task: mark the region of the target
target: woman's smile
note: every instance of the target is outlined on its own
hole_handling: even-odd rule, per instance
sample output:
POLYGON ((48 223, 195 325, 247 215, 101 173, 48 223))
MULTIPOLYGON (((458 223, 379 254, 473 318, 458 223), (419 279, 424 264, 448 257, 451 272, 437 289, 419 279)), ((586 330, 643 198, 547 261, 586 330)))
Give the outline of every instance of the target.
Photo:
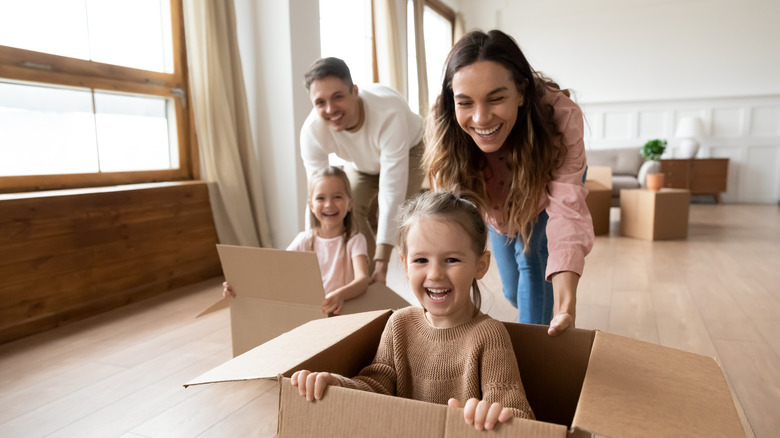
POLYGON ((492 153, 501 148, 515 125, 520 107, 523 103, 523 98, 508 69, 498 63, 491 61, 479 61, 462 68, 453 75, 452 84, 456 119, 461 128, 470 135, 478 147, 485 153, 492 153))

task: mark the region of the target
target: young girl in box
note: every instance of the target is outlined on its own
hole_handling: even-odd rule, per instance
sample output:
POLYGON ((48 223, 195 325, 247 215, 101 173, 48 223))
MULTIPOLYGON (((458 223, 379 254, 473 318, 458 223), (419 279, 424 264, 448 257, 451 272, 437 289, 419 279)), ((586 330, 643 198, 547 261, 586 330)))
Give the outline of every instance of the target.
POLYGON ((392 314, 386 325, 374 361, 353 378, 322 372, 296 371, 290 380, 309 401, 322 399, 326 386, 334 385, 464 408, 464 420, 478 430, 493 428, 497 422, 504 422, 513 416, 534 419, 534 415, 526 399, 510 337, 503 324, 480 311, 481 295, 476 281, 484 276, 489 267, 490 253, 486 251, 487 229, 474 197, 446 192, 427 192, 405 203, 400 217, 399 253, 412 289, 423 307, 407 307, 392 314))
MULTIPOLYGON (((345 301, 364 294, 368 287, 368 267, 367 244, 365 237, 357 231, 357 227, 353 219, 351 186, 345 172, 338 168, 330 166, 312 175, 310 179, 308 204, 310 217, 311 229, 298 234, 286 249, 290 251, 312 251, 316 253, 321 274, 325 295, 322 305, 322 312, 326 314, 339 314, 345 301)), ((223 286, 223 296, 236 296, 229 284, 225 282, 223 286)))

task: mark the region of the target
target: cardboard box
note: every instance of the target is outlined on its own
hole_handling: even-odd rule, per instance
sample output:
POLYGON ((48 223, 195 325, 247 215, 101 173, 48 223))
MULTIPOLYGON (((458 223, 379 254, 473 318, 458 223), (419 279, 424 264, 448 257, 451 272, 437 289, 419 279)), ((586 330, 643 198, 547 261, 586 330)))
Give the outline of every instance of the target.
POLYGON ((653 191, 645 189, 621 189, 620 194, 620 234, 624 236, 633 237, 646 240, 659 240, 682 239, 687 238, 690 197, 690 191, 683 189, 677 189, 665 188, 658 191, 653 191))
POLYGON ((611 189, 596 181, 586 180, 585 187, 589 190, 586 198, 586 202, 592 218, 594 233, 596 235, 609 234, 610 224, 611 189))
POLYGON ((586 178, 586 182, 591 181, 596 182, 605 187, 611 191, 613 187, 612 186, 612 168, 608 166, 588 166, 587 171, 586 178))
MULTIPOLYGON (((217 244, 217 248, 225 277, 236 294, 236 298, 224 298, 197 316, 230 306, 233 355, 237 356, 309 321, 326 317, 320 309, 325 295, 318 263, 315 253, 217 244)), ((412 304, 383 284, 374 284, 361 296, 345 302, 340 314, 344 315, 372 310, 404 308, 412 304)))
POLYGON ((185 386, 218 382, 258 379, 279 379, 278 437, 325 436, 451 437, 490 436, 579 437, 594 434, 612 437, 650 436, 727 437, 746 436, 719 364, 712 358, 593 330, 570 329, 558 337, 548 337, 546 326, 505 323, 512 339, 526 392, 538 421, 512 419, 487 435, 464 423, 461 409, 337 387, 329 387, 322 400, 310 404, 291 387, 289 379, 293 372, 302 369, 333 372, 348 376, 357 375, 373 358, 390 311, 375 311, 310 322, 278 337, 190 381, 185 386))

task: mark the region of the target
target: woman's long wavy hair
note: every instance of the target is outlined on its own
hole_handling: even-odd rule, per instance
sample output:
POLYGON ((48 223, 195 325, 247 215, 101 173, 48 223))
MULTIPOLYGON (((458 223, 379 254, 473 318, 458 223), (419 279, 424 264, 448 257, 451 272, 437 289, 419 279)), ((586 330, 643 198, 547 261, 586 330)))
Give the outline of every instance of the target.
POLYGON ((532 69, 516 42, 508 35, 496 29, 488 32, 474 31, 463 36, 452 49, 446 61, 441 93, 437 99, 427 120, 426 139, 426 151, 423 160, 423 167, 431 180, 438 188, 449 189, 458 187, 475 193, 486 201, 487 195, 483 171, 486 165, 486 158, 469 134, 460 127, 456 119, 452 82, 454 74, 462 68, 480 61, 492 61, 500 64, 509 70, 523 98, 523 104, 519 107, 516 121, 507 138, 505 145, 511 148, 509 162, 513 175, 508 196, 503 206, 504 222, 508 224, 511 236, 521 235, 527 250, 533 226, 537 219, 538 205, 547 184, 552 178, 552 170, 560 165, 567 152, 566 146, 560 141, 555 141, 560 135, 553 122, 553 109, 551 105, 542 105, 541 100, 548 88, 560 89, 557 84, 532 69))

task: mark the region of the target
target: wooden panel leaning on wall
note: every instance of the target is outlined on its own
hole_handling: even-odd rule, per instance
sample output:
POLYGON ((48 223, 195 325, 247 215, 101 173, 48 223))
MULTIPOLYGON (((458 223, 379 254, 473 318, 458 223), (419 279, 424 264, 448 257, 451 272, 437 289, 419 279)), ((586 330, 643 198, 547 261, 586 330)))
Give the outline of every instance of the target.
POLYGON ((200 181, 107 187, 103 189, 80 190, 19 195, 0 195, 0 344, 55 327, 186 285, 221 275, 221 268, 216 250, 217 239, 206 183, 200 181))

